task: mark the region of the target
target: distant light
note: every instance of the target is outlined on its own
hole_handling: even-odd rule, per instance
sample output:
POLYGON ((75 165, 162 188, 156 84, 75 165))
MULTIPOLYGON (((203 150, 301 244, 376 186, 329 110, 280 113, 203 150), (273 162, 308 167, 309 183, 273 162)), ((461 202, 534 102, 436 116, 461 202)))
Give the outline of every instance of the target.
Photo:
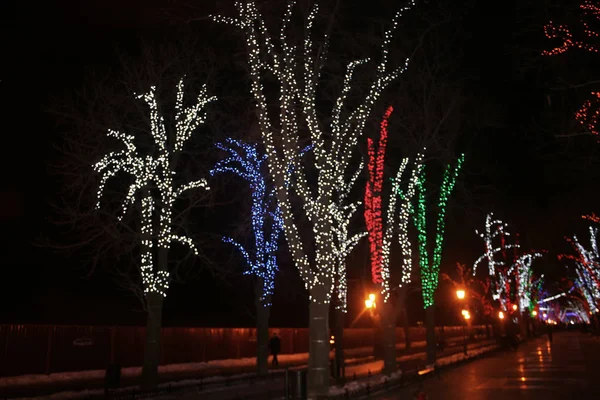
POLYGON ((535 316, 533 317, 537 316, 537 311, 533 310, 532 312, 532 316, 535 316))
POLYGON ((498 315, 499 319, 502 319, 500 320, 504 319, 504 314, 501 310, 498 315))
POLYGON ((371 293, 370 295, 369 293, 369 300, 370 300, 374 302, 375 300, 375 295, 371 293))
POLYGON ((367 299, 366 301, 365 299, 365 304, 366 308, 373 308, 374 304, 373 300, 369 299, 367 299))
POLYGON ((512 307, 513 311, 516 311, 518 307, 516 304, 513 304, 512 307))
POLYGON ((457 290, 456 293, 458 299, 463 299, 465 298, 465 294, 466 294, 464 290, 457 290))

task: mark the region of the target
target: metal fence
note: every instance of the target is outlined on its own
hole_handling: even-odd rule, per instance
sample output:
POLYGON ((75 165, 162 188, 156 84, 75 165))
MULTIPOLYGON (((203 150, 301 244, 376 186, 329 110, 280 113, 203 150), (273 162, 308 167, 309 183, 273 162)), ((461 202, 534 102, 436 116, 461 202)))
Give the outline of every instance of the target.
MULTIPOLYGON (((137 366, 142 364, 145 339, 145 327, 99 326, 25 325, 0 325, 0 376, 11 376, 27 374, 46 374, 57 372, 103 369, 109 364, 117 361, 122 367, 137 366)), ((250 357, 256 356, 256 328, 199 328, 167 327, 162 329, 161 365, 250 357)), ((308 352, 308 328, 271 328, 270 333, 277 332, 281 339, 282 347, 282 354, 303 353, 308 352)), ((372 346, 374 342, 375 329, 350 328, 344 330, 344 349, 372 346)), ((463 327, 444 327, 443 332, 438 328, 438 335, 447 338, 463 335, 463 327)), ((421 327, 412 327, 409 332, 410 341, 423 341, 425 337, 425 329, 421 327)), ((399 343, 404 342, 404 330, 397 327, 397 339, 399 343)), ((477 330, 484 327, 472 327, 477 330)))

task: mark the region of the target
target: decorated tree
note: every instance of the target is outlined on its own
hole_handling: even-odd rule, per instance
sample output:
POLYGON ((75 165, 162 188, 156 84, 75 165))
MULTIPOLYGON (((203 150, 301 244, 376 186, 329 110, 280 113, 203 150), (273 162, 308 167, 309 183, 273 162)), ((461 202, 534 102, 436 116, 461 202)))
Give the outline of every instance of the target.
POLYGON ((282 227, 281 213, 277 205, 273 189, 269 187, 265 177, 265 165, 266 156, 259 151, 257 144, 246 143, 232 139, 228 139, 223 143, 216 144, 218 148, 228 153, 228 157, 218 162, 210 174, 231 172, 242 178, 249 184, 252 198, 251 214, 251 227, 254 240, 251 248, 246 248, 240 243, 229 237, 225 237, 223 241, 231 244, 239 250, 245 260, 247 267, 245 274, 252 275, 255 280, 255 294, 257 341, 257 372, 261 375, 268 373, 268 359, 269 351, 268 346, 269 336, 268 331, 271 300, 275 284, 275 275, 278 269, 276 255, 282 227))
MULTIPOLYGON (((585 0, 579 7, 582 13, 583 36, 578 37, 577 33, 567 26, 550 21, 544 28, 546 36, 550 39, 557 39, 563 43, 550 50, 543 51, 542 55, 552 56, 562 54, 571 48, 581 49, 588 52, 597 53, 600 51, 600 47, 592 42, 598 38, 599 32, 592 26, 600 22, 600 8, 597 3, 590 0, 585 0), (587 21, 592 19, 592 23, 587 21)), ((599 132, 598 127, 600 112, 600 92, 596 91, 591 93, 592 98, 585 101, 575 115, 577 121, 583 125, 586 131, 597 136, 599 132)))
POLYGON ((422 288, 422 295, 426 317, 427 363, 434 363, 436 356, 435 318, 434 311, 435 294, 439 279, 439 270, 442 257, 445 227, 445 219, 449 198, 454 188, 458 174, 464 161, 464 154, 458 158, 457 164, 453 169, 451 165, 446 166, 443 176, 437 207, 437 217, 435 229, 435 236, 433 252, 430 258, 428 249, 426 191, 425 185, 427 176, 422 172, 417 183, 417 204, 414 210, 414 222, 417 229, 418 239, 420 272, 422 288))
POLYGON ((490 278, 490 289, 493 301, 499 301, 502 311, 508 311, 510 300, 510 295, 511 281, 510 274, 513 264, 507 260, 506 249, 518 249, 520 244, 506 244, 506 237, 511 235, 506 229, 508 225, 499 219, 494 219, 493 212, 486 215, 485 231, 481 232, 475 231, 484 241, 485 247, 485 252, 473 263, 473 274, 475 275, 478 267, 487 263, 488 270, 488 274, 490 278))
POLYGON ((308 390, 310 396, 326 394, 329 384, 328 361, 329 329, 329 305, 336 280, 337 261, 334 229, 337 225, 331 210, 338 207, 337 199, 351 165, 353 150, 381 93, 406 70, 408 59, 401 66, 391 67, 388 55, 389 44, 402 14, 415 3, 411 0, 409 6, 404 7, 394 17, 390 28, 385 32, 379 64, 365 96, 352 102, 353 106, 347 101, 349 92, 355 85, 353 76, 357 67, 367 64, 368 59, 357 60, 348 64, 341 92, 338 96, 330 116, 321 119, 322 112, 317 112, 317 93, 326 56, 327 43, 331 26, 326 30, 325 43, 317 49, 312 36, 318 12, 318 3, 314 4, 306 18, 304 41, 298 46, 290 34, 292 17, 296 1, 289 1, 284 14, 279 35, 271 35, 255 1, 235 2, 238 14, 236 18, 220 16, 212 17, 217 21, 233 25, 242 30, 245 38, 252 93, 261 134, 266 151, 269 174, 275 184, 277 200, 282 213, 284 232, 290 252, 310 297, 309 322, 310 337, 308 375, 308 390), (312 163, 299 163, 302 139, 299 128, 301 124, 307 127, 310 143, 314 146, 312 163), (296 196, 302 206, 300 215, 313 231, 309 241, 302 236, 298 224, 298 217, 292 208, 292 200, 296 196), (279 114, 269 113, 269 103, 266 98, 271 96, 278 102, 279 114), (270 87, 277 86, 278 90, 270 92, 264 83, 268 80, 270 87), (293 180, 289 170, 288 165, 293 165, 293 180))
POLYGON ((338 197, 336 203, 331 205, 332 224, 332 228, 334 235, 333 241, 335 257, 335 267, 334 296, 333 302, 334 306, 334 310, 333 326, 335 355, 338 368, 344 365, 344 351, 343 347, 344 327, 344 317, 347 312, 347 275, 346 260, 360 239, 367 235, 367 232, 350 233, 349 226, 359 207, 362 203, 358 201, 351 202, 350 197, 350 193, 363 169, 362 161, 348 182, 340 181, 336 182, 338 197))
POLYGON ((390 106, 386 111, 381 124, 379 144, 376 151, 373 140, 368 138, 368 153, 369 161, 368 166, 369 178, 365 190, 365 209, 364 213, 370 246, 372 281, 380 292, 383 303, 383 309, 379 313, 383 334, 384 360, 384 371, 390 373, 396 369, 396 321, 399 307, 403 307, 407 286, 410 281, 412 262, 410 243, 408 239, 408 227, 409 213, 411 202, 422 166, 422 155, 418 156, 405 193, 401 191, 402 178, 408 164, 409 159, 404 159, 396 174, 390 195, 386 212, 382 211, 383 203, 382 199, 385 155, 388 133, 388 122, 394 108, 390 106), (393 274, 390 268, 390 249, 398 230, 403 256, 403 262, 398 269, 398 279, 392 281, 393 274), (401 212, 399 220, 396 209, 397 197, 401 197, 401 212))
POLYGON ((600 256, 597 243, 597 238, 598 228, 591 226, 589 227, 590 241, 589 248, 582 245, 576 235, 571 238, 565 238, 573 247, 575 254, 563 254, 559 255, 559 260, 567 260, 573 263, 575 267, 576 277, 576 285, 581 291, 589 306, 590 311, 592 311, 594 323, 598 324, 596 311, 599 307, 600 301, 600 256))
POLYGON ((150 133, 154 147, 151 152, 143 152, 138 149, 135 136, 113 130, 108 130, 108 136, 122 142, 124 148, 107 154, 94 165, 94 170, 100 174, 97 208, 101 207, 101 201, 107 181, 122 172, 129 174, 133 180, 129 186, 123 199, 120 219, 134 206, 139 209, 141 217, 140 225, 141 239, 140 285, 144 292, 147 309, 146 343, 142 377, 143 385, 148 388, 157 384, 159 359, 163 300, 166 295, 171 278, 169 267, 169 250, 173 242, 178 242, 188 247, 194 254, 199 253, 191 238, 174 232, 172 228, 172 217, 175 203, 185 192, 196 189, 209 189, 206 180, 202 179, 180 184, 175 183, 175 177, 181 153, 186 142, 200 124, 204 123, 206 117, 205 106, 217 98, 207 96, 206 85, 202 87, 196 102, 188 106, 184 105, 184 83, 182 78, 178 83, 175 110, 175 129, 169 129, 158 105, 156 97, 156 87, 152 86, 149 92, 136 97, 145 101, 150 111, 150 133))

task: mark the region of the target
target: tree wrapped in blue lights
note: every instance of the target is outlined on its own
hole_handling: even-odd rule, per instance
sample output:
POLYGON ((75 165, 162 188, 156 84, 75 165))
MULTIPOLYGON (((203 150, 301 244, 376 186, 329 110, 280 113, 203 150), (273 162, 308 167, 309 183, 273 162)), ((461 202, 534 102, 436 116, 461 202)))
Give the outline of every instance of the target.
POLYGON ((251 214, 251 223, 254 240, 252 248, 248 249, 232 238, 224 236, 223 241, 232 245, 238 249, 244 258, 248 268, 243 274, 255 276, 255 285, 257 320, 257 368, 259 375, 268 372, 268 322, 272 297, 275 284, 275 275, 278 269, 277 258, 278 243, 283 227, 282 217, 274 195, 274 190, 268 187, 264 174, 266 155, 259 151, 257 144, 246 143, 232 139, 226 139, 225 143, 219 143, 215 146, 229 154, 226 158, 218 162, 211 171, 211 175, 230 172, 244 179, 250 186, 252 199, 251 214))
POLYGON ((415 215, 414 222, 417 229, 422 296, 427 316, 426 324, 427 330, 427 362, 434 362, 436 353, 435 323, 433 310, 435 293, 438 285, 443 246, 445 227, 445 217, 449 198, 454 188, 458 174, 464 161, 464 155, 460 155, 455 168, 449 165, 445 168, 437 206, 438 214, 436 224, 434 248, 430 259, 428 248, 426 216, 427 212, 426 201, 426 174, 423 166, 417 185, 417 205, 413 211, 415 215))

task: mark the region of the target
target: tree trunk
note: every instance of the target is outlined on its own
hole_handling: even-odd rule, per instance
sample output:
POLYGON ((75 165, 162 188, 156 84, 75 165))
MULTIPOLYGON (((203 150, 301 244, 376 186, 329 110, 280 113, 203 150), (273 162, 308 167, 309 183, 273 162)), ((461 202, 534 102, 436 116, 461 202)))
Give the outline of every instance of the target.
POLYGON ((344 319, 345 313, 341 309, 337 308, 334 311, 334 320, 335 360, 335 364, 337 368, 337 372, 339 373, 338 379, 343 379, 345 376, 345 362, 343 342, 344 338, 344 319))
MULTIPOLYGON (((329 303, 318 303, 311 301, 309 308, 309 354, 307 380, 308 390, 308 394, 311 399, 320 397, 328 394, 329 384, 329 303)), ((317 299, 326 297, 315 294, 312 295, 317 299)), ((321 288, 316 288, 315 291, 324 290, 321 288)))
MULTIPOLYGON (((263 376, 268 374, 269 342, 269 329, 270 305, 267 305, 260 301, 261 295, 260 291, 257 292, 256 307, 256 327, 257 347, 256 366, 258 375, 263 376)), ((262 282, 261 284, 260 290, 262 290, 262 282)), ((269 304, 268 300, 266 303, 269 304)))
POLYGON ((142 370, 142 389, 152 389, 156 387, 158 383, 158 367, 160 359, 160 345, 162 321, 163 295, 155 292, 151 292, 146 295, 147 307, 146 342, 144 353, 144 360, 142 370))
POLYGON ((380 320, 382 325, 383 347, 383 354, 384 366, 383 371, 386 375, 395 372, 397 366, 396 359, 396 322, 397 320, 396 305, 392 299, 386 303, 384 303, 380 320))
POLYGON ((434 307, 433 305, 425 309, 426 315, 426 343, 427 347, 426 351, 427 355, 427 365, 434 364, 436 360, 436 356, 437 344, 435 328, 435 316, 434 307))
POLYGON ((402 287, 398 288, 398 300, 397 307, 400 312, 404 331, 405 347, 405 351, 407 352, 411 349, 410 334, 410 322, 408 316, 408 309, 406 303, 406 297, 408 289, 405 285, 402 287))

